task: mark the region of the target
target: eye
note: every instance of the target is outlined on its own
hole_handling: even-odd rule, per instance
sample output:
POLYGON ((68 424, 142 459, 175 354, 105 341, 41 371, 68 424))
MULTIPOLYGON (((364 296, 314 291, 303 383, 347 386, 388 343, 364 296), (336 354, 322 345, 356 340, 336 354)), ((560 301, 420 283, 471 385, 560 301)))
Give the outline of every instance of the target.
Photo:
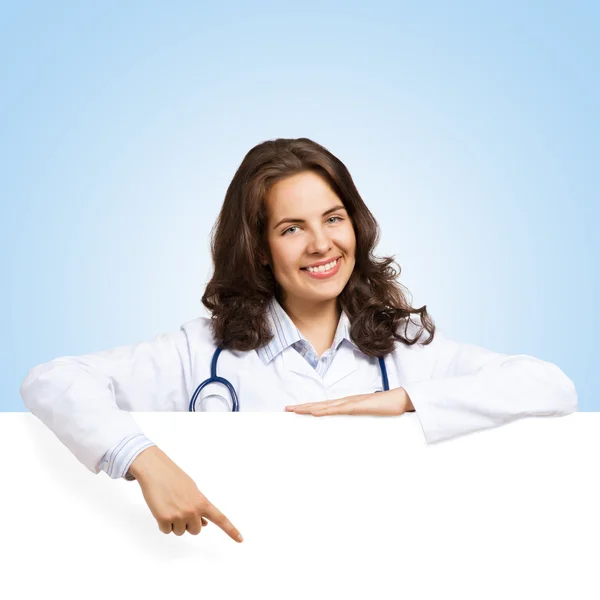
MULTIPOLYGON (((292 233, 293 233, 292 229, 293 230, 298 228, 298 226, 291 226, 282 232, 281 235, 284 236, 291 232, 292 233)), ((328 219, 327 218, 327 222, 331 222, 332 219, 337 219, 337 221, 333 221, 333 225, 339 221, 343 220, 343 218, 339 216, 333 216, 328 219)))

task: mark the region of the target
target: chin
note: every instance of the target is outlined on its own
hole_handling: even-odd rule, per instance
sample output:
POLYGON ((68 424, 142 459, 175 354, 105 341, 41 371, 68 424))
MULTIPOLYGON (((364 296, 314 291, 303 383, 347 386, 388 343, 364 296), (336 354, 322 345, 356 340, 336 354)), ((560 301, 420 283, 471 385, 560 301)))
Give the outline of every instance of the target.
POLYGON ((318 292, 311 294, 311 299, 322 301, 332 300, 338 297, 342 293, 344 286, 340 287, 336 285, 336 288, 332 288, 328 290, 322 290, 320 293, 318 292))

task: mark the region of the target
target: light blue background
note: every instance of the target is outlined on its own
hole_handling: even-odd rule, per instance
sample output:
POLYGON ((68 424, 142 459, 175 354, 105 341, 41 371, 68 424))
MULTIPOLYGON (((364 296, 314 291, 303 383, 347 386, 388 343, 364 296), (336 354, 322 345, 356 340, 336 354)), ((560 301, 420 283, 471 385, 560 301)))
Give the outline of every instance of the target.
POLYGON ((24 411, 18 388, 30 367, 59 356, 83 354, 150 339, 206 312, 200 300, 211 269, 207 238, 232 176, 249 148, 266 139, 307 136, 326 146, 345 163, 383 230, 378 252, 395 254, 415 306, 426 304, 438 327, 451 337, 505 353, 529 354, 558 364, 577 386, 581 411, 600 411, 595 385, 598 326, 597 305, 600 100, 598 69, 599 11, 592 2, 320 2, 124 2, 15 2, 3 8, 0 31, 2 93, 0 97, 2 342, 0 411, 24 411))

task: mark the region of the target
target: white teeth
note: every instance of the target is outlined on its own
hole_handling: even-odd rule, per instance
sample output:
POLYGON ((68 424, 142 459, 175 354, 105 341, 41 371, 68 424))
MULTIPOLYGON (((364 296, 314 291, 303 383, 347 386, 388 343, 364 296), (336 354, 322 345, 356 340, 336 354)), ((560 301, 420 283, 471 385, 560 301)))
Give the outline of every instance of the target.
POLYGON ((336 263, 337 263, 337 259, 330 263, 316 267, 308 267, 307 270, 311 272, 316 272, 320 273, 328 271, 335 267, 336 263))

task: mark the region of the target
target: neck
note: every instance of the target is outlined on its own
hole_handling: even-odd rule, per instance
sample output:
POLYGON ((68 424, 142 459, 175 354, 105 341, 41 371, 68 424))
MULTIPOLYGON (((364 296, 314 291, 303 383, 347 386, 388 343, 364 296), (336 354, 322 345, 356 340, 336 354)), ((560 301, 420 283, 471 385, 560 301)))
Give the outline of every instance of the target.
POLYGON ((282 306, 298 329, 316 348, 317 346, 327 348, 332 344, 341 313, 337 298, 317 303, 297 302, 286 300, 282 306))

